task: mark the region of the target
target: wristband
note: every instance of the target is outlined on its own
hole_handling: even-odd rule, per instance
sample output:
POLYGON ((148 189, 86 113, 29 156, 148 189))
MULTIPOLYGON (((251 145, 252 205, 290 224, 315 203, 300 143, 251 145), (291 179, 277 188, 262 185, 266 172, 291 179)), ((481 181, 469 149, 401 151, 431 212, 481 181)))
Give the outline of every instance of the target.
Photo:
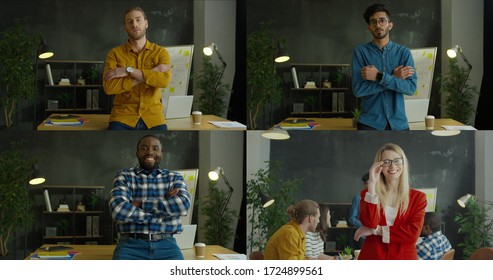
POLYGON ((379 81, 381 81, 383 77, 383 74, 380 72, 378 72, 376 76, 376 80, 379 81))

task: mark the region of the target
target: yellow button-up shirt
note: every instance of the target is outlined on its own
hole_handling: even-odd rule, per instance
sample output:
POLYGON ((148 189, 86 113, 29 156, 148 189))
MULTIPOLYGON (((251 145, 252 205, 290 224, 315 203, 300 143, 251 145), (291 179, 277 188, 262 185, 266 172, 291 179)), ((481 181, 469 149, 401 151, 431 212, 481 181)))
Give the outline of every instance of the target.
POLYGON ((306 259, 306 252, 305 235, 296 221, 292 220, 283 226, 271 236, 266 245, 264 255, 264 260, 302 260, 306 259))
POLYGON ((114 95, 113 106, 110 117, 110 121, 116 121, 130 126, 134 128, 141 117, 148 128, 166 123, 163 111, 163 105, 161 99, 161 88, 167 87, 171 79, 172 74, 170 70, 164 73, 151 70, 153 68, 161 64, 170 64, 170 58, 166 49, 148 41, 140 53, 135 52, 128 40, 125 44, 114 48, 107 55, 103 76, 110 70, 119 67, 128 67, 130 66, 143 72, 145 82, 132 86, 133 78, 129 76, 127 77, 117 78, 107 81, 103 81, 103 86, 107 95, 114 95))

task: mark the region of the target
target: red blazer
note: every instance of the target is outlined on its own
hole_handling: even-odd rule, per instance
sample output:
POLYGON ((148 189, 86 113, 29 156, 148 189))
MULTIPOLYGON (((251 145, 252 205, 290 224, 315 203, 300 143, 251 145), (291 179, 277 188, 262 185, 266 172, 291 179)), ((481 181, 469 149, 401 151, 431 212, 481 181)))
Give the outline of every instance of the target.
MULTIPOLYGON (((384 243, 381 235, 371 235, 366 237, 364 242, 358 259, 387 260, 413 260, 417 259, 416 243, 420 235, 422 229, 427 202, 425 193, 410 188, 409 197, 409 203, 407 211, 402 215, 398 213, 393 226, 388 227, 389 231, 390 243, 384 243)), ((386 226, 386 218, 383 208, 380 209, 380 216, 377 215, 377 204, 369 203, 364 200, 365 196, 368 191, 366 189, 361 191, 360 214, 360 220, 364 226, 375 229, 377 225, 386 226)))

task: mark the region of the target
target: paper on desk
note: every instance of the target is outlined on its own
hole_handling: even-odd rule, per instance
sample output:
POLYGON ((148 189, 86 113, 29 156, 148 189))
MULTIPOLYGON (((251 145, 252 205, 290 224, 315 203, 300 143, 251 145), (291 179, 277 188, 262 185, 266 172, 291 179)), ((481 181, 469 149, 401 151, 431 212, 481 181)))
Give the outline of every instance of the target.
POLYGON ((209 123, 217 127, 222 128, 245 128, 246 130, 246 125, 240 123, 235 121, 209 121, 209 123))
POLYGON ((477 130, 473 127, 468 125, 466 126, 456 126, 442 125, 443 128, 447 130, 477 130))
POLYGON ((219 259, 224 260, 247 260, 247 258, 245 254, 212 254, 219 259))

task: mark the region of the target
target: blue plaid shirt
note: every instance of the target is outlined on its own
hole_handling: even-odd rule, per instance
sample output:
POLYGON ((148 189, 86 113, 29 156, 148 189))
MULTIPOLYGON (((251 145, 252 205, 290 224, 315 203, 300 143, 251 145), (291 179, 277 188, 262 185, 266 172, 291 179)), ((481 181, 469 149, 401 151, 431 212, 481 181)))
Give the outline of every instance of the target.
POLYGON ((122 170, 118 173, 113 182, 114 186, 110 193, 109 205, 113 219, 117 221, 117 226, 120 233, 178 233, 182 232, 182 226, 180 222, 180 217, 187 215, 190 207, 191 199, 182 175, 180 173, 171 171, 164 169, 155 169, 150 173, 138 166, 136 167, 122 170), (166 198, 166 194, 173 189, 179 189, 177 195, 166 198), (130 202, 140 200, 143 202, 141 208, 133 206, 130 202))
POLYGON ((442 231, 438 231, 428 236, 423 238, 421 242, 416 246, 417 250, 418 258, 424 260, 438 260, 442 258, 443 254, 452 249, 451 245, 447 237, 440 232, 442 231))
POLYGON ((353 53, 352 64, 352 78, 353 94, 357 97, 362 99, 362 113, 358 121, 363 124, 379 130, 384 130, 388 122, 393 130, 404 130, 409 128, 405 111, 404 102, 404 95, 412 95, 416 92, 417 77, 416 73, 412 76, 404 80, 393 76, 393 70, 397 67, 402 65, 415 67, 413 58, 409 49, 391 41, 382 49, 372 42, 360 45, 356 47, 353 53), (383 74, 382 81, 373 81, 365 80, 361 74, 362 67, 371 65, 375 66, 383 74))

